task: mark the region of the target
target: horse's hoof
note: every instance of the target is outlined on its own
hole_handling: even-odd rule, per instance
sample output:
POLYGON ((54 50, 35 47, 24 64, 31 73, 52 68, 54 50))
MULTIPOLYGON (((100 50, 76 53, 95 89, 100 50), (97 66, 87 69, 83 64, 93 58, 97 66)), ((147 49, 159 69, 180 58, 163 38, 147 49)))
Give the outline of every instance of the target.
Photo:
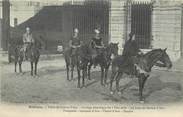
POLYGON ((110 94, 113 95, 114 93, 115 92, 111 91, 110 94))
POLYGON ((118 95, 121 95, 122 94, 119 90, 118 93, 118 95))

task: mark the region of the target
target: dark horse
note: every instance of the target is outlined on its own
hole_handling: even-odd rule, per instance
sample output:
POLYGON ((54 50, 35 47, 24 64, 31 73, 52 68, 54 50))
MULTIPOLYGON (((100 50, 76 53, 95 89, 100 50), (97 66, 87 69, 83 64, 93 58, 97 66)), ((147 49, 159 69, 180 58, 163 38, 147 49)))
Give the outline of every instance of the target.
POLYGON ((70 67, 71 69, 71 80, 73 79, 73 75, 74 67, 78 68, 77 69, 78 79, 78 86, 76 87, 81 88, 80 84, 81 74, 80 72, 82 71, 82 79, 83 79, 82 81, 83 83, 82 83, 84 87, 84 83, 85 82, 84 79, 85 78, 87 73, 86 74, 87 69, 87 65, 90 59, 90 57, 88 53, 88 45, 86 44, 84 45, 80 45, 82 46, 74 49, 75 53, 75 54, 71 56, 70 48, 65 48, 64 46, 64 56, 66 65, 67 75, 67 80, 70 80, 70 67))
MULTIPOLYGON (((119 55, 118 54, 118 44, 120 43, 109 43, 111 44, 107 45, 107 47, 102 50, 101 49, 102 53, 96 57, 96 59, 97 65, 98 63, 101 69, 101 85, 105 85, 107 82, 107 78, 108 70, 110 66, 112 59, 111 60, 112 55, 115 56, 119 55)), ((90 72, 92 64, 93 66, 93 61, 91 58, 88 66, 88 79, 90 79, 90 72)))
MULTIPOLYGON (((41 44, 38 40, 34 40, 36 41, 32 44, 30 44, 27 48, 27 56, 30 61, 31 65, 31 75, 35 74, 36 76, 37 74, 37 65, 39 60, 40 54, 41 44)), ((22 72, 22 67, 21 67, 24 57, 23 45, 17 45, 15 48, 15 71, 16 73, 16 68, 18 62, 19 64, 19 72, 22 72)))
POLYGON ((64 46, 63 50, 64 49, 64 59, 65 59, 65 63, 66 63, 66 71, 67 71, 67 80, 70 81, 70 73, 69 72, 70 72, 70 67, 72 72, 71 73, 71 80, 73 79, 73 70, 74 70, 74 65, 73 66, 71 60, 73 60, 71 59, 71 52, 70 51, 71 51, 71 48, 68 48, 64 46), (72 65, 72 66, 71 66, 72 65))
POLYGON ((129 58, 129 59, 128 63, 124 63, 124 56, 121 55, 116 57, 113 61, 112 64, 112 72, 110 84, 110 88, 111 94, 113 94, 112 87, 113 82, 116 77, 116 89, 118 93, 122 93, 119 90, 119 86, 120 78, 122 77, 123 73, 125 73, 129 75, 133 75, 137 77, 138 78, 139 88, 140 101, 143 101, 143 91, 144 85, 146 81, 149 76, 149 72, 150 73, 153 66, 158 64, 155 64, 159 62, 160 62, 159 64, 161 64, 161 67, 167 67, 168 69, 172 67, 172 62, 171 62, 169 57, 166 52, 166 49, 162 50, 163 49, 155 49, 141 56, 137 57, 133 57, 129 58))

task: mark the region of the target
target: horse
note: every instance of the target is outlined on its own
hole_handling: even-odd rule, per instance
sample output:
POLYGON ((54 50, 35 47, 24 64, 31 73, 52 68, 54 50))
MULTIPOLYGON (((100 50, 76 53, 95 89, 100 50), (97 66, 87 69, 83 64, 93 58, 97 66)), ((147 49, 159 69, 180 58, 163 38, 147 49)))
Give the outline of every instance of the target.
MULTIPOLYGON (((74 68, 76 65, 76 55, 72 55, 74 56, 70 55, 73 54, 71 52, 71 48, 65 48, 64 46, 64 57, 66 65, 67 76, 67 80, 69 81, 73 80, 73 76, 74 68), (70 67, 71 69, 71 80, 70 77, 70 72, 69 74, 70 71, 70 67)), ((75 51, 79 48, 75 48, 74 51, 75 51)))
MULTIPOLYGON (((16 67, 17 66, 17 62, 19 64, 19 72, 22 73, 22 68, 21 66, 24 58, 24 51, 23 51, 23 46, 22 45, 16 45, 16 46, 14 45, 15 46, 14 48, 16 49, 14 50, 14 56, 15 58, 14 58, 15 60, 14 60, 14 64, 15 64, 15 72, 17 72, 17 70, 16 69, 17 67, 16 67)), ((12 45, 13 46, 13 45, 12 45)))
POLYGON ((78 79, 78 83, 77 87, 80 88, 85 87, 85 79, 87 76, 87 71, 88 63, 90 62, 91 56, 89 53, 89 49, 88 46, 89 48, 88 44, 85 44, 80 47, 78 49, 76 53, 76 55, 73 61, 75 61, 77 68, 78 79), (81 79, 81 70, 82 72, 82 86, 80 85, 81 79))
MULTIPOLYGON (((119 55, 118 54, 118 44, 120 43, 110 43, 110 44, 106 46, 107 47, 103 49, 101 54, 96 57, 97 60, 96 61, 99 66, 100 66, 101 70, 101 85, 104 85, 104 87, 106 83, 107 85, 107 80, 108 70, 110 66, 111 62, 112 58, 111 60, 112 55, 115 56, 119 55)), ((88 66, 88 79, 90 79, 90 74, 92 64, 93 66, 93 61, 91 58, 88 66)))
POLYGON ((110 80, 110 90, 111 94, 115 93, 112 91, 112 85, 115 78, 116 80, 116 89, 119 95, 120 94, 122 93, 119 90, 119 85, 120 79, 125 72, 128 75, 133 75, 137 77, 138 78, 139 90, 139 98, 140 102, 144 102, 143 93, 144 86, 147 79, 150 75, 151 70, 154 65, 157 65, 158 61, 161 66, 158 65, 160 67, 167 67, 169 70, 172 66, 172 63, 167 53, 166 54, 166 49, 155 49, 143 55, 134 57, 128 58, 129 61, 125 61, 124 63, 125 56, 121 55, 118 56, 113 59, 112 64, 112 72, 110 80), (127 62, 129 63, 126 63, 127 62))
MULTIPOLYGON (((39 40, 35 40, 35 42, 33 43, 28 45, 27 50, 27 57, 28 57, 31 64, 31 75, 34 76, 32 75, 37 75, 37 65, 39 60, 40 54, 40 50, 42 46, 41 42, 39 40)), ((16 71, 16 67, 18 62, 19 64, 19 70, 20 74, 22 72, 22 68, 21 66, 24 58, 24 54, 23 45, 17 45, 15 48, 15 73, 16 71)))
MULTIPOLYGON (((70 80, 69 76, 71 76, 69 75, 71 62, 71 51, 70 53, 71 49, 72 48, 66 48, 64 45, 63 50, 64 52, 63 53, 66 65, 67 77, 68 82, 70 80)), ((73 78, 73 74, 72 72, 71 77, 72 80, 73 78)))
POLYGON ((81 88, 80 83, 81 75, 80 71, 81 72, 82 69, 82 80, 83 78, 82 82, 84 83, 82 83, 84 87, 85 82, 84 84, 85 80, 83 79, 85 79, 87 72, 86 74, 87 69, 87 65, 90 59, 90 57, 88 53, 88 44, 82 44, 84 45, 80 45, 82 46, 74 49, 75 53, 74 55, 71 55, 71 48, 64 47, 64 57, 66 65, 67 76, 67 80, 70 81, 70 73, 68 72, 71 72, 71 76, 71 80, 73 80, 73 75, 74 67, 78 68, 77 69, 78 79, 78 83, 77 87, 80 88, 81 88), (71 67, 71 71, 70 70, 71 67))

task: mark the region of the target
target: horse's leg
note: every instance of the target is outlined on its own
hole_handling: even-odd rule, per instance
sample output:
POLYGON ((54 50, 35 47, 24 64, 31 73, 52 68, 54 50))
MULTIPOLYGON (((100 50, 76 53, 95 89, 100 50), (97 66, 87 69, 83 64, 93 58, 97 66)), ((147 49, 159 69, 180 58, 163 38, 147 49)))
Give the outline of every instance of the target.
POLYGON ((71 57, 71 80, 73 80, 73 75, 75 62, 73 57, 71 57))
MULTIPOLYGON (((87 78, 87 74, 88 66, 88 62, 84 61, 86 62, 83 62, 82 67, 82 86, 85 87, 85 78, 87 78)), ((90 72, 90 71, 89 70, 89 72, 90 72)))
POLYGON ((67 62, 66 64, 67 75, 67 79, 69 82, 69 64, 67 62))
POLYGON ((139 100, 142 101, 143 101, 142 93, 143 87, 142 83, 143 85, 143 78, 141 74, 138 78, 139 88, 139 100))
POLYGON ((71 64, 71 80, 73 80, 73 75, 74 69, 74 65, 71 64))
POLYGON ((19 61, 19 72, 22 73, 22 67, 21 69, 22 61, 19 61))
POLYGON ((15 59, 15 73, 16 71, 17 61, 15 59))
POLYGON ((121 78, 123 74, 122 72, 119 72, 116 78, 116 89, 119 95, 122 93, 119 91, 119 83, 121 78))
POLYGON ((33 62, 31 60, 31 74, 33 77, 33 62))
POLYGON ((77 66, 78 78, 78 83, 77 87, 80 88, 80 81, 81 77, 80 70, 79 66, 77 66))
POLYGON ((143 100, 139 100, 143 102, 144 101, 143 92, 144 86, 146 81, 149 76, 143 76, 142 79, 142 93, 141 91, 142 95, 141 93, 142 97, 140 98, 143 100))
POLYGON ((91 80, 90 73, 92 64, 91 62, 88 66, 88 79, 91 80))
POLYGON ((37 66, 38 60, 36 60, 35 63, 35 70, 34 68, 35 72, 34 72, 36 76, 37 74, 37 66))
POLYGON ((101 85, 104 85, 103 81, 104 73, 104 68, 101 64, 100 67, 101 65, 101 85))
POLYGON ((142 87, 144 90, 144 86, 146 81, 149 76, 144 76, 143 78, 142 87))
POLYGON ((105 75, 104 80, 104 84, 107 84, 107 79, 108 71, 109 67, 106 67, 105 70, 105 75))
POLYGON ((110 80, 110 93, 113 94, 112 87, 112 85, 116 75, 119 73, 117 72, 112 72, 110 80))
POLYGON ((84 81, 85 73, 83 72, 85 72, 83 67, 82 72, 82 87, 84 87, 84 81))

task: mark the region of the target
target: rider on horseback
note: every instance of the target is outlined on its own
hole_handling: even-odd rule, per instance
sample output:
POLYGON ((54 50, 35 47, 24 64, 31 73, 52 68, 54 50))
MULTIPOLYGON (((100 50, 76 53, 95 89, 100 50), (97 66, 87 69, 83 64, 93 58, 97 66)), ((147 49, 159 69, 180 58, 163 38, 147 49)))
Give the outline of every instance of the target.
POLYGON ((143 54, 140 49, 135 39, 135 34, 131 33, 129 35, 129 41, 128 39, 124 46, 124 49, 122 54, 124 57, 124 64, 122 65, 127 66, 137 63, 134 61, 134 58, 138 58, 139 56, 143 55, 143 54))
POLYGON ((79 31, 76 27, 74 30, 74 34, 71 39, 69 43, 69 45, 71 49, 70 53, 71 52, 70 56, 71 55, 72 56, 76 54, 77 47, 78 49, 81 45, 81 41, 78 36, 79 31))
POLYGON ((97 65, 96 58, 99 54, 100 56, 102 52, 102 50, 104 47, 104 45, 102 39, 99 34, 101 32, 97 29, 93 30, 95 31, 95 35, 92 39, 91 45, 92 47, 93 52, 92 53, 92 58, 94 65, 94 69, 97 65))
POLYGON ((129 41, 128 39, 124 46, 123 54, 125 57, 129 57, 141 55, 143 53, 139 50, 141 49, 139 48, 137 43, 135 39, 135 34, 131 33, 129 35, 129 41))
POLYGON ((35 40, 34 39, 30 31, 30 28, 28 27, 27 26, 26 31, 23 35, 23 47, 24 55, 24 59, 27 60, 28 59, 27 56, 28 46, 29 46, 34 43, 35 40))

